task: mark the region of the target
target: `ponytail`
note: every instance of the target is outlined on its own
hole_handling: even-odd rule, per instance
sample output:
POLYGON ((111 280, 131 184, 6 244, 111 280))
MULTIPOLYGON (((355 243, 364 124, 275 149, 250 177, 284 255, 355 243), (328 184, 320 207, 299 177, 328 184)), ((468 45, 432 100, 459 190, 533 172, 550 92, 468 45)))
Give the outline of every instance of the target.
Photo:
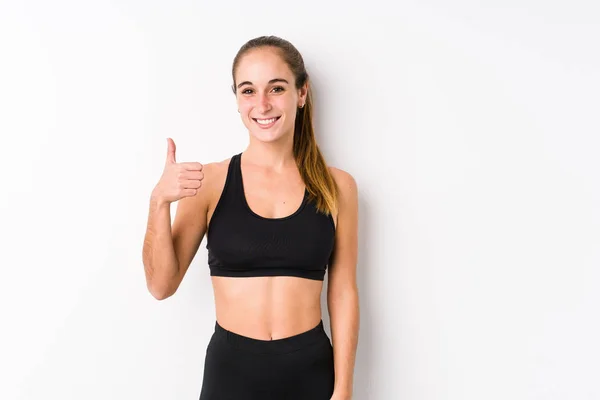
POLYGON ((293 151, 297 165, 309 193, 310 199, 314 200, 318 210, 326 214, 332 214, 337 212, 337 188, 322 154, 317 144, 314 133, 313 120, 313 107, 311 90, 309 85, 305 106, 303 108, 299 108, 296 117, 294 134, 293 151))

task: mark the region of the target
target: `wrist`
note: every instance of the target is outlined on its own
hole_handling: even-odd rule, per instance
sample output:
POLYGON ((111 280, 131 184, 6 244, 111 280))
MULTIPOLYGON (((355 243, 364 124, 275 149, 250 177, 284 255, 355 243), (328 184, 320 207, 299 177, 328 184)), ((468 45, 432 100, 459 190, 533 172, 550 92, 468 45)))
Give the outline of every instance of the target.
POLYGON ((157 209, 170 207, 170 202, 164 199, 164 197, 156 195, 155 193, 152 193, 150 197, 150 203, 152 207, 153 208, 157 209))

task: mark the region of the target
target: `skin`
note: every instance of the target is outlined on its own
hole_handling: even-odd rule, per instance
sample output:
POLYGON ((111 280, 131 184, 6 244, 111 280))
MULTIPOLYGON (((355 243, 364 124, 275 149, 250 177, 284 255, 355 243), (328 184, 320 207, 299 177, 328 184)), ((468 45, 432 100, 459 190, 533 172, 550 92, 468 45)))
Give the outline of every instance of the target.
MULTIPOLYGON (((249 133, 249 144, 243 153, 241 166, 246 199, 252 211, 266 218, 281 218, 294 213, 301 204, 305 186, 299 174, 292 152, 294 121, 298 107, 305 103, 308 84, 297 90, 292 72, 274 50, 264 48, 251 51, 243 57, 236 72, 236 96, 240 116, 249 133), (272 128, 262 129, 252 118, 269 118, 275 116, 281 117, 272 128), (283 79, 288 82, 272 82, 273 79, 283 79)), ((316 326, 322 318, 320 301, 323 282, 304 278, 279 276, 234 278, 233 277, 211 277, 214 294, 217 321, 226 329, 256 339, 267 340, 285 338, 308 330, 316 326)), ((356 182, 350 174, 338 168, 328 167, 339 188, 339 213, 333 215, 336 231, 334 254, 330 263, 327 299, 330 316, 336 375, 336 387, 333 399, 349 399, 352 391, 352 379, 358 331, 358 293, 356 281, 358 207, 356 182)), ((230 159, 203 165, 204 179, 197 195, 180 199, 172 229, 174 249, 179 261, 179 273, 174 288, 178 286, 191 262, 210 224, 214 210, 223 189, 230 159)))

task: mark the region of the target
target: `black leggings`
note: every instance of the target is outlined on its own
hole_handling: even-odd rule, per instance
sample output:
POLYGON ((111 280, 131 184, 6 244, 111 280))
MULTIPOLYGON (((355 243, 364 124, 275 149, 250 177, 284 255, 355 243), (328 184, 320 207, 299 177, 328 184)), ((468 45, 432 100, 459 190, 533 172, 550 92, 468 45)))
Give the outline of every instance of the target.
POLYGON ((260 340, 247 337, 228 331, 216 323, 215 330, 207 347, 200 400, 329 400, 333 392, 334 380, 333 350, 330 339, 325 332, 322 319, 317 326, 305 332, 286 338, 274 340, 260 340))

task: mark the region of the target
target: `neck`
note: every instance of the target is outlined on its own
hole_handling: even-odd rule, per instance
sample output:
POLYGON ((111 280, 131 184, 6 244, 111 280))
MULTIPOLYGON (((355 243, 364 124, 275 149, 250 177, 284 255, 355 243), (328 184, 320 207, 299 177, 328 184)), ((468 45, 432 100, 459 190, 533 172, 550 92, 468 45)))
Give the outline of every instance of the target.
POLYGON ((244 153, 244 160, 253 164, 276 170, 280 170, 297 165, 293 153, 293 135, 286 135, 278 141, 270 142, 262 142, 251 137, 250 142, 244 153))

